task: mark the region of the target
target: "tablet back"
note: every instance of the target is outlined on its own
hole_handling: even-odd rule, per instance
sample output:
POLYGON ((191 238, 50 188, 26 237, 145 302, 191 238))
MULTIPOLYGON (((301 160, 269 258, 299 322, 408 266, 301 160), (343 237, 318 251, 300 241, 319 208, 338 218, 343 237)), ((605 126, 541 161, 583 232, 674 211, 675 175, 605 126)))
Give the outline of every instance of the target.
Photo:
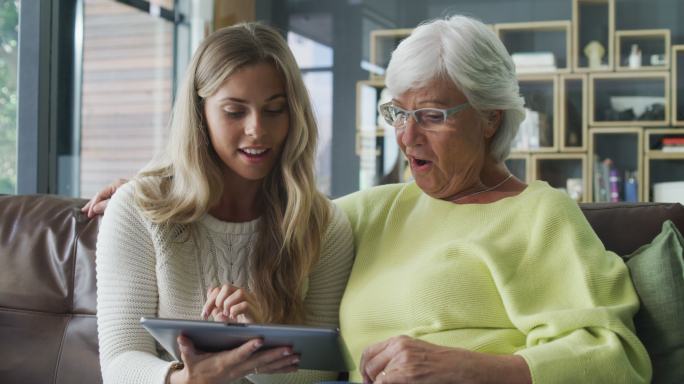
POLYGON ((299 369, 321 370, 341 372, 353 370, 354 365, 339 333, 339 329, 333 328, 303 326, 227 323, 204 321, 151 318, 142 317, 141 324, 176 360, 181 361, 180 354, 176 340, 178 335, 184 335, 193 341, 196 349, 206 352, 214 352, 232 349, 253 338, 262 338, 264 342, 263 348, 270 348, 284 346, 291 346, 294 352, 300 356, 299 369))

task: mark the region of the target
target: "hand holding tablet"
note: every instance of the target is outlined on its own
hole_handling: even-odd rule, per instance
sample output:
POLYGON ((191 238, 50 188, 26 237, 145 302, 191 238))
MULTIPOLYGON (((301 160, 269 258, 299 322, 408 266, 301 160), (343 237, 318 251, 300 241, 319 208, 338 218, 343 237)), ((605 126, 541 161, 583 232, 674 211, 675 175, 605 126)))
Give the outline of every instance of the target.
POLYGON ((142 317, 141 324, 176 360, 181 361, 179 349, 176 340, 180 334, 192 340, 196 349, 206 352, 216 352, 235 348, 252 339, 259 338, 263 339, 263 349, 285 346, 291 346, 294 353, 300 357, 299 368, 304 369, 332 371, 340 372, 353 370, 354 366, 343 342, 338 329, 332 328, 288 325, 275 325, 232 323, 223 323, 204 321, 151 318, 142 317))

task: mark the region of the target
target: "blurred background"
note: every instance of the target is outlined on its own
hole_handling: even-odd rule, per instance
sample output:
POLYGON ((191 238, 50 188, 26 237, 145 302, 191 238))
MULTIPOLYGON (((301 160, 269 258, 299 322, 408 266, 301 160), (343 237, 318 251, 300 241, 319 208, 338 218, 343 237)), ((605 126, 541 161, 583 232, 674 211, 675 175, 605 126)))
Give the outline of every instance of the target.
POLYGON ((171 0, 0 0, 0 194, 48 193, 88 197, 116 178, 133 176, 165 143, 174 92, 195 47, 212 30, 242 21, 260 20, 279 28, 294 51, 314 104, 321 134, 316 170, 319 189, 334 198, 374 184, 409 180, 389 129, 377 122, 376 104, 382 99, 384 65, 393 47, 422 20, 458 13, 476 17, 496 29, 512 53, 520 53, 516 64, 531 60, 533 69, 521 76, 521 88, 536 119, 542 121, 520 138, 509 164, 517 176, 529 181, 540 177, 571 193, 579 191, 578 201, 603 201, 602 188, 612 188, 608 181, 598 180, 607 159, 620 166, 615 174, 625 192, 630 179, 638 185, 634 196, 620 195, 617 200, 653 200, 655 183, 684 181, 684 152, 663 155, 663 143, 677 143, 684 125, 684 96, 675 97, 684 90, 684 54, 675 47, 684 44, 684 0, 171 0), (618 96, 667 105, 662 114, 642 106, 638 116, 627 113, 639 106, 616 106, 618 96), (586 50, 589 42, 597 39, 605 51, 597 67, 592 67, 586 50), (641 54, 640 68, 632 67, 634 44, 641 54), (633 84, 645 81, 643 86, 625 90, 621 83, 633 84), (554 64, 549 68, 534 67, 548 58, 554 64), (622 35, 617 31, 640 31, 622 35))

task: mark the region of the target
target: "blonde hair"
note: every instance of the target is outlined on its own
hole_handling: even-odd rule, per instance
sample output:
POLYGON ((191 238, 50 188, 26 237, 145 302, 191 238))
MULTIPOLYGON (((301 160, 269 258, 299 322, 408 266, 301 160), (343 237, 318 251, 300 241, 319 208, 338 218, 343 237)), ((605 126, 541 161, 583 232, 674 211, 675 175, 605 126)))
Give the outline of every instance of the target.
POLYGON ((317 191, 314 179, 314 163, 317 138, 317 129, 306 88, 295 60, 285 41, 276 30, 258 23, 244 23, 216 31, 205 39, 194 55, 178 93, 172 116, 169 144, 165 153, 140 172, 136 178, 136 201, 150 221, 159 224, 193 224, 217 203, 227 187, 223 182, 221 169, 222 163, 211 146, 203 113, 203 103, 205 98, 215 93, 231 74, 243 67, 265 62, 273 64, 280 71, 285 83, 290 119, 288 133, 278 162, 263 181, 261 198, 264 209, 256 248, 248 263, 248 288, 257 299, 260 312, 266 322, 295 323, 304 320, 303 283, 319 257, 322 237, 330 217, 330 204, 326 197, 317 191))

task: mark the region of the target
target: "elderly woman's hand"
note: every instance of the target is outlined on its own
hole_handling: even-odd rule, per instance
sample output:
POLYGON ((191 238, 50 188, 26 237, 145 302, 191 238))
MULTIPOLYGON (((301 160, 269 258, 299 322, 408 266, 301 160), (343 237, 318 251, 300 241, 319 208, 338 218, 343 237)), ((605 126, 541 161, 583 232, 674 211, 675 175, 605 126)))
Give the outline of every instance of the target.
POLYGON ((406 336, 398 336, 370 346, 363 353, 360 364, 360 369, 365 383, 487 383, 491 382, 522 383, 531 383, 531 379, 527 365, 521 357, 510 355, 502 355, 498 356, 475 352, 464 349, 444 347, 406 336))
POLYGON ((126 179, 119 179, 105 187, 89 200, 87 204, 80 210, 86 214, 88 218, 92 218, 98 215, 102 215, 104 212, 109 201, 118 188, 129 181, 126 179))

